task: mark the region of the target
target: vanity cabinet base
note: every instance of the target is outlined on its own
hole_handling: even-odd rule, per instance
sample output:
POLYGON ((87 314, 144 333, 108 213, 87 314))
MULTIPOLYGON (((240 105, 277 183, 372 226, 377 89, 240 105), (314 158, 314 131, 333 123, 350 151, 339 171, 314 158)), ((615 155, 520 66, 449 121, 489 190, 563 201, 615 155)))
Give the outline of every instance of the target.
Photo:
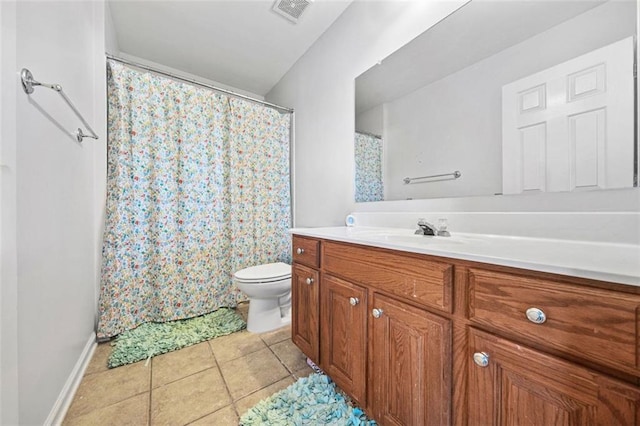
POLYGON ((382 426, 467 425, 640 425, 640 330, 640 290, 623 285, 480 263, 310 238, 295 241, 302 254, 294 258, 292 285, 292 338, 295 344, 330 376, 372 418, 382 426))

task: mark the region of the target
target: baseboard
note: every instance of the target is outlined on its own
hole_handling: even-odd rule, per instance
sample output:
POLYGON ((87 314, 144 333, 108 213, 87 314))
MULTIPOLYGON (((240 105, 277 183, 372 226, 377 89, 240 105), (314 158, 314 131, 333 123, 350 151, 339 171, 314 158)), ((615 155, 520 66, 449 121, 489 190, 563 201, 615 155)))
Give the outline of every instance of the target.
POLYGON ((64 418, 76 392, 86 369, 90 361, 97 346, 95 332, 92 332, 81 354, 58 397, 47 418, 44 423, 45 426, 57 426, 61 424, 64 418))

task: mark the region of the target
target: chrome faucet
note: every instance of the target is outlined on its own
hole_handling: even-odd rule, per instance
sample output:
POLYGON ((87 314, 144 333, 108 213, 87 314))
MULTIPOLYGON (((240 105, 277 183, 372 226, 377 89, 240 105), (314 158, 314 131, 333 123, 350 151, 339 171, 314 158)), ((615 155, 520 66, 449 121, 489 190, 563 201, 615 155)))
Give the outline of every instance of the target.
POLYGON ((421 218, 422 219, 419 219, 417 224, 419 228, 415 232, 415 234, 422 235, 430 236, 434 236, 437 235, 438 230, 437 229, 434 225, 428 222, 421 218))
POLYGON ((450 237, 450 234, 446 227, 448 227, 446 219, 439 219, 439 227, 437 227, 421 218, 420 217, 417 224, 419 228, 414 233, 418 235, 433 236, 437 236, 450 237))

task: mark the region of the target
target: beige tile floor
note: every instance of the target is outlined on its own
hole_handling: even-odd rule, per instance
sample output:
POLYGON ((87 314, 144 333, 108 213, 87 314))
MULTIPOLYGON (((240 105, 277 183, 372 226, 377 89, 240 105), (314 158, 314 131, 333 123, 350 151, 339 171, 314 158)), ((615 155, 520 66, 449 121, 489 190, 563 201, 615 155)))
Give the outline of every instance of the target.
MULTIPOLYGON (((106 362, 111 350, 108 343, 100 344, 96 350, 64 420, 63 425, 234 425, 238 425, 239 417, 259 401, 288 386, 300 377, 309 375, 312 371, 306 364, 306 358, 291 341, 290 326, 269 333, 257 334, 242 331, 152 358, 148 363, 144 361, 111 369, 107 369, 106 362)), ((238 310, 246 316, 247 304, 242 304, 238 310)))

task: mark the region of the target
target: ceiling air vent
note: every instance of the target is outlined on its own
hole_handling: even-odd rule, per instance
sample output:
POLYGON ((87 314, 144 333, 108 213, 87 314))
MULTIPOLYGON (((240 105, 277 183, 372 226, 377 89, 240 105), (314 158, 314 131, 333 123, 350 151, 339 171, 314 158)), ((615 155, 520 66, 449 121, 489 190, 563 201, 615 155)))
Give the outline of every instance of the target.
POLYGON ((310 4, 314 0, 276 0, 272 9, 275 12, 284 17, 293 23, 297 23, 300 17, 304 11, 310 4))

